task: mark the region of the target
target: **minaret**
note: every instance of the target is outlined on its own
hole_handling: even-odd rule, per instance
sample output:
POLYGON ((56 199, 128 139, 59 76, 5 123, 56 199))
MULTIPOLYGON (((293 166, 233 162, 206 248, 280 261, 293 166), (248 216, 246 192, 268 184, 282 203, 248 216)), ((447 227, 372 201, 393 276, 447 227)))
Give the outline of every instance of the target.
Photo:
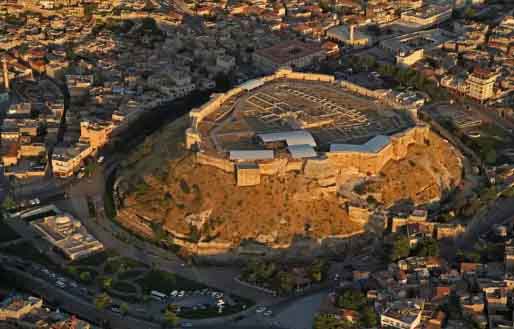
POLYGON ((8 67, 7 63, 7 59, 4 57, 2 57, 2 64, 3 74, 4 86, 6 90, 8 90, 10 89, 9 78, 8 67))

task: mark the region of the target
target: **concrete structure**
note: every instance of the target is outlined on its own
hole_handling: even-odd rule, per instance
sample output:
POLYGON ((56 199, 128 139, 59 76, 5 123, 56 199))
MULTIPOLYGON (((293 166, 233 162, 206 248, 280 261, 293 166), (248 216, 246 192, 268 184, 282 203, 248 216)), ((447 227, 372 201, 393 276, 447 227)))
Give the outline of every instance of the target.
POLYGON ((61 215, 48 217, 31 222, 31 225, 38 231, 53 245, 59 249, 69 259, 74 260, 85 257, 104 250, 104 245, 90 234, 88 232, 86 228, 82 226, 81 222, 66 214, 61 215))

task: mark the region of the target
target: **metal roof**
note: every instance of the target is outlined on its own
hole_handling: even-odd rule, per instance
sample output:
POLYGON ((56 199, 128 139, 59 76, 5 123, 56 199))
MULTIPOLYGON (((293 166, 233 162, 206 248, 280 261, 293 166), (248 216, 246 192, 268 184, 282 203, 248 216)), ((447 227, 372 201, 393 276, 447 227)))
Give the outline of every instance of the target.
POLYGON ((259 160, 270 160, 274 158, 274 154, 273 150, 231 150, 229 154, 230 160, 244 161, 259 160))
POLYGON ((318 146, 314 139, 310 133, 304 130, 298 130, 296 131, 282 132, 272 133, 258 134, 258 137, 265 143, 277 142, 282 141, 286 142, 288 146, 297 145, 309 145, 313 147, 318 146))
POLYGON ((288 146, 288 150, 293 158, 298 159, 305 158, 309 158, 316 157, 317 153, 312 146, 303 144, 301 145, 296 145, 288 146))
POLYGON ((330 144, 330 152, 338 153, 347 152, 352 152, 373 153, 377 153, 387 146, 390 142, 390 137, 383 135, 378 135, 366 142, 366 143, 358 145, 359 144, 330 144))

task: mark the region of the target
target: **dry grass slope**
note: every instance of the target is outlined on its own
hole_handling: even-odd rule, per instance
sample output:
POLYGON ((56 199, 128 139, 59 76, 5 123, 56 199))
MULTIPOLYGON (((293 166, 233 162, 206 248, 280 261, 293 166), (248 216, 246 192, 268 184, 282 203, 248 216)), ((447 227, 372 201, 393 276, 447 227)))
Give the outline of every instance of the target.
MULTIPOLYGON (((335 194, 319 197, 319 186, 301 175, 293 173, 282 176, 263 176, 261 185, 250 187, 236 187, 234 176, 212 167, 195 164, 194 155, 184 148, 184 131, 187 125, 186 118, 176 121, 150 137, 130 155, 129 159, 123 163, 121 174, 124 178, 125 189, 129 191, 124 202, 125 208, 138 215, 162 224, 165 229, 178 235, 201 237, 208 240, 239 242, 246 239, 258 239, 264 242, 286 243, 291 241, 295 235, 308 235, 314 237, 322 237, 353 232, 361 228, 360 224, 350 221, 346 212, 340 206, 342 202, 335 194), (210 213, 209 219, 194 227, 186 218, 202 213, 210 213)), ((385 204, 392 204, 397 200, 410 198, 417 203, 426 202, 438 196, 453 184, 453 178, 461 175, 454 153, 443 140, 432 133, 429 144, 410 147, 407 159, 387 164, 381 176, 381 183, 368 187, 382 193, 385 204)))

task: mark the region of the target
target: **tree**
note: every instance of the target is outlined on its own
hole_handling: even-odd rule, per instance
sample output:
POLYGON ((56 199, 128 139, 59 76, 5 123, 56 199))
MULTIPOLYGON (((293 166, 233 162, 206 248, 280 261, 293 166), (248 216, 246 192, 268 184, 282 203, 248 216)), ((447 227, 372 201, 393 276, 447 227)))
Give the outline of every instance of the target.
POLYGON ((495 164, 497 159, 497 155, 495 149, 491 149, 487 151, 485 155, 485 161, 486 163, 491 165, 495 164))
POLYGON ((377 325, 377 316, 373 308, 368 305, 364 306, 359 313, 359 323, 360 323, 359 327, 366 328, 375 328, 377 325))
POLYGON ((315 317, 314 322, 313 328, 316 329, 349 329, 353 328, 353 325, 347 321, 341 320, 327 314, 320 314, 315 317))
POLYGON ((9 195, 5 197, 2 204, 2 208, 5 209, 12 209, 16 207, 16 203, 11 196, 10 197, 9 195))
POLYGON ((174 307, 168 306, 164 313, 164 318, 166 322, 169 326, 175 327, 178 323, 179 322, 179 318, 176 313, 176 310, 175 312, 174 307))
POLYGON ((417 256, 427 257, 432 256, 438 256, 439 254, 439 247, 438 243, 435 239, 431 238, 426 238, 419 242, 415 252, 417 256))
POLYGON ((365 295, 359 291, 354 289, 346 289, 338 295, 336 301, 336 305, 341 308, 344 308, 352 310, 357 311, 366 306, 367 302, 365 295))
POLYGON ((126 303, 122 303, 120 306, 120 311, 122 315, 126 315, 128 313, 129 307, 128 309, 128 304, 126 303))
POLYGON ((108 289, 112 287, 113 279, 111 277, 107 277, 102 280, 102 286, 104 289, 108 289))
POLYGON ((326 266, 325 262, 322 260, 317 260, 310 266, 309 270, 309 274, 312 281, 317 282, 321 282, 323 279, 326 266))
POLYGON ((98 295, 97 295, 94 302, 96 308, 100 310, 107 308, 110 304, 111 306, 112 301, 111 297, 106 293, 102 293, 98 295))
POLYGON ((277 278, 277 284, 276 284, 279 291, 283 294, 288 294, 292 292, 295 286, 294 279, 291 273, 285 272, 286 271, 282 271, 277 274, 276 280, 277 278))
POLYGON ((75 276, 78 274, 78 269, 74 266, 68 266, 67 269, 67 271, 70 275, 75 276))
POLYGON ((396 261, 400 259, 408 257, 410 253, 410 247, 409 240, 406 236, 402 235, 397 235, 394 239, 394 240, 391 247, 390 256, 391 261, 396 261))
POLYGON ((80 272, 79 279, 83 282, 87 283, 91 282, 92 278, 91 273, 89 272, 82 272, 81 274, 80 272))

